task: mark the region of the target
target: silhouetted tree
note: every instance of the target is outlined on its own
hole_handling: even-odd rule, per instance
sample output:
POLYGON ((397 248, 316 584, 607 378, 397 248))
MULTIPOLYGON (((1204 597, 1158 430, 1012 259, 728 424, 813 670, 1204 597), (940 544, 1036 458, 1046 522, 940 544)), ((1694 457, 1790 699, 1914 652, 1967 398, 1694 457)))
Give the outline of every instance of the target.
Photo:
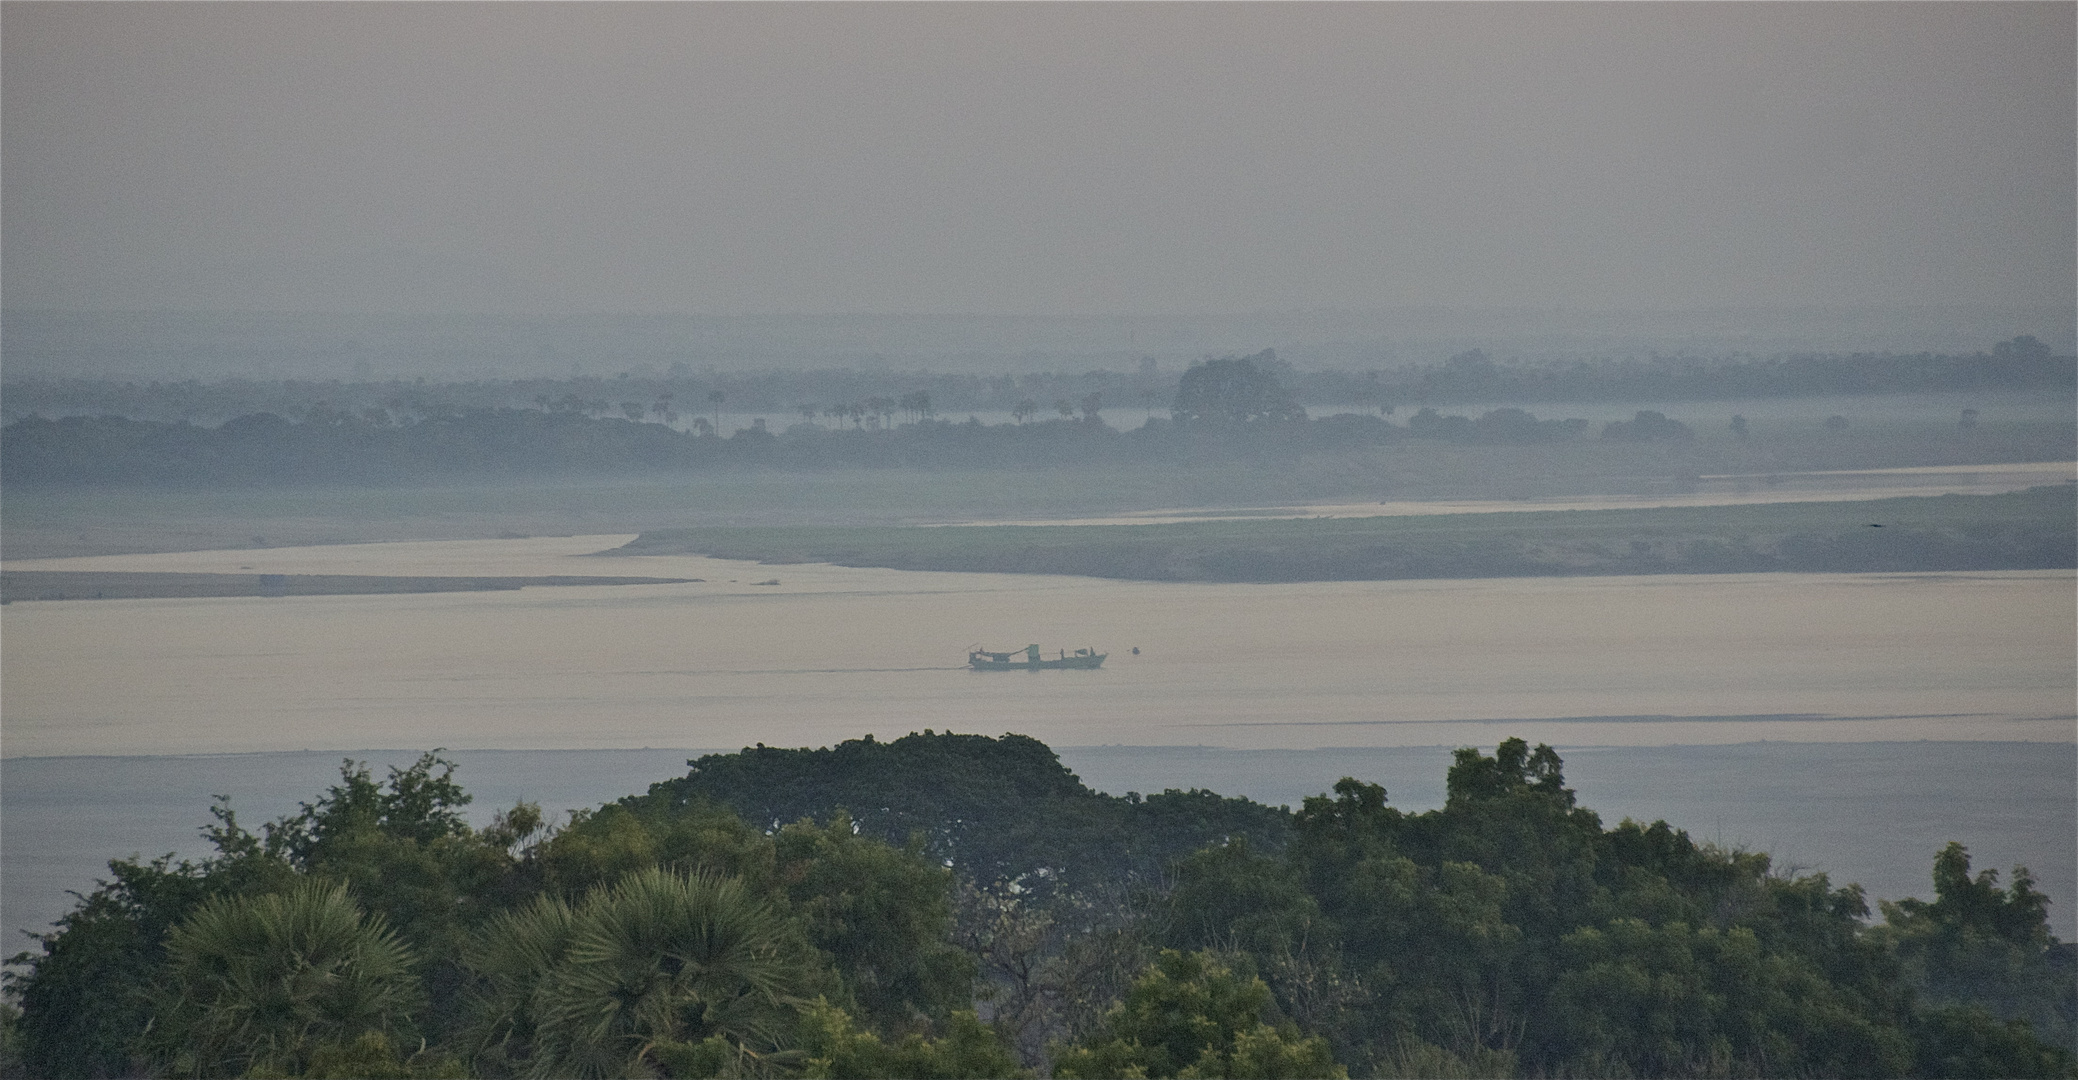
POLYGON ((1304 419, 1307 413, 1264 366, 1276 360, 1274 349, 1251 356, 1209 360, 1193 366, 1183 374, 1171 413, 1178 422, 1207 424, 1294 421, 1304 419))

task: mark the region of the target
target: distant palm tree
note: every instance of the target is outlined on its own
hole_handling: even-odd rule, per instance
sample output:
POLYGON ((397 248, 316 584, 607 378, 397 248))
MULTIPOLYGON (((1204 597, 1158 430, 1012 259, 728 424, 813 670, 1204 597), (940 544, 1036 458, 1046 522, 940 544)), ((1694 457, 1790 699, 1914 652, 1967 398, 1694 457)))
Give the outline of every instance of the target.
POLYGON ((1039 410, 1036 403, 1030 399, 1021 399, 1014 407, 1012 411, 1013 417, 1018 424, 1023 424, 1039 410))
POLYGON ((726 398, 723 391, 717 389, 709 392, 706 399, 714 407, 713 416, 713 429, 718 435, 720 428, 720 421, 719 417, 720 407, 726 398))

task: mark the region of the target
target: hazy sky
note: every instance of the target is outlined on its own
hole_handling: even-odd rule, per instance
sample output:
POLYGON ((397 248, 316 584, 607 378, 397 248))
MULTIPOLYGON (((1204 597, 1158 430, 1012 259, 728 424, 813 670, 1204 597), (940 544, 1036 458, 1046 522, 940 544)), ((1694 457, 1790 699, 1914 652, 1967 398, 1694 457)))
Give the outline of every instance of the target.
POLYGON ((842 4, 9 4, 0 33, 0 235, 7 306, 530 312, 1219 312, 1437 304, 1654 309, 1781 304, 2073 304, 2076 105, 2073 4, 842 4))

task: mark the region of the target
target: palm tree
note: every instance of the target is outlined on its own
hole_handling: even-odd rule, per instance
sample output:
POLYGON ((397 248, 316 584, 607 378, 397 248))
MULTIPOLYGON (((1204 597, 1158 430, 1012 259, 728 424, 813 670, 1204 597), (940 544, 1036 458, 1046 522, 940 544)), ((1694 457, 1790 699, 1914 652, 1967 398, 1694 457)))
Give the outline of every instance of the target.
POLYGON ((554 895, 542 895, 523 907, 496 915, 465 950, 464 963, 479 976, 482 985, 473 1004, 475 1055, 507 1066, 525 1058, 534 1041, 550 974, 561 964, 576 929, 576 915, 572 908, 554 895))
POLYGON ((549 899, 493 923, 471 954, 470 962, 489 985, 486 1034, 507 1041, 532 1035, 526 1073, 540 1077, 641 1075, 654 1069, 659 1047, 684 1046, 718 1036, 748 1056, 774 1047, 808 984, 811 952, 790 920, 734 878, 653 868, 629 874, 612 886, 594 891, 574 912, 549 899))
POLYGON ((930 418, 935 413, 928 392, 920 390, 902 396, 899 404, 905 411, 911 414, 919 421, 930 418))
POLYGON ((706 399, 714 407, 713 418, 713 429, 718 435, 720 424, 719 414, 721 405, 725 400, 725 395, 723 391, 717 389, 709 392, 706 399))
POLYGON ((364 916, 342 886, 307 880, 285 893, 250 897, 215 897, 169 933, 166 956, 169 980, 154 1039, 175 1071, 192 1074, 233 1075, 279 1070, 296 1074, 320 1046, 345 1044, 371 1031, 385 1035, 405 1026, 422 996, 411 953, 378 916, 364 916))

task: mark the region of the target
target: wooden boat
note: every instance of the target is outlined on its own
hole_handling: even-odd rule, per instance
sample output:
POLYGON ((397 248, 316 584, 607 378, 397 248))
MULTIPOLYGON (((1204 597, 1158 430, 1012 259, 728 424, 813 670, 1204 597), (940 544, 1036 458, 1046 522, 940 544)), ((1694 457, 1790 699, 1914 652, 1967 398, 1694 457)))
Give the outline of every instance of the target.
POLYGON ((1029 645, 1024 650, 1012 652, 994 652, 979 648, 970 649, 969 658, 970 668, 977 671, 1046 670, 1087 670, 1099 668, 1107 655, 1087 648, 1070 651, 1061 650, 1056 658, 1042 658, 1038 645, 1029 645))

